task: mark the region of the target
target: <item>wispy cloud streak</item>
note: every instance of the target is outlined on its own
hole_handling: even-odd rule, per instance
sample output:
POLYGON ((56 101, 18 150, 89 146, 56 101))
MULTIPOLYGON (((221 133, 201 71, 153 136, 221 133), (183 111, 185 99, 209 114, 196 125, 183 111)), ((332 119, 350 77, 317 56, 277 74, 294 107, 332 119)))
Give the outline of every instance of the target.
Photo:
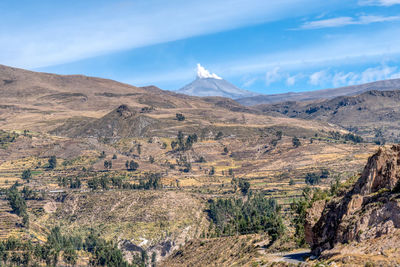
MULTIPOLYGON (((152 45, 207 34, 218 32, 254 24, 282 19, 291 16, 294 9, 300 16, 306 14, 321 5, 318 0, 287 0, 275 1, 253 0, 233 0, 228 2, 220 0, 187 1, 173 0, 166 2, 162 0, 132 1, 89 1, 85 3, 92 3, 87 10, 80 10, 77 15, 59 18, 52 16, 47 20, 43 20, 33 17, 35 13, 29 10, 19 16, 27 16, 30 20, 16 24, 14 19, 7 21, 4 17, 0 27, 0 63, 23 67, 36 68, 66 63, 118 51, 152 45), (100 7, 93 8, 98 2, 100 7), (308 6, 313 8, 302 8, 308 6)), ((63 9, 59 1, 49 2, 46 7, 50 13, 54 9, 63 9)))
POLYGON ((340 17, 321 20, 309 21, 300 26, 300 29, 319 29, 324 28, 341 27, 351 25, 365 25, 373 23, 385 22, 400 21, 400 16, 378 16, 368 15, 364 15, 356 18, 350 17, 340 17))

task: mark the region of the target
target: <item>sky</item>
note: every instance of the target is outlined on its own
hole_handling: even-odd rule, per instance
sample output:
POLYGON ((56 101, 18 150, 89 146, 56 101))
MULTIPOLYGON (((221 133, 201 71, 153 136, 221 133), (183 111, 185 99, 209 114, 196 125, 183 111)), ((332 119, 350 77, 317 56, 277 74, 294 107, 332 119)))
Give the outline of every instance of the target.
POLYGON ((81 74, 108 78, 138 86, 154 85, 167 90, 177 90, 196 78, 197 63, 240 88, 263 94, 306 91, 365 83, 383 79, 400 78, 400 0, 223 0, 112 0, 73 0, 65 1, 43 0, 1 0, 0 5, 0 64, 32 70, 64 74, 81 74))

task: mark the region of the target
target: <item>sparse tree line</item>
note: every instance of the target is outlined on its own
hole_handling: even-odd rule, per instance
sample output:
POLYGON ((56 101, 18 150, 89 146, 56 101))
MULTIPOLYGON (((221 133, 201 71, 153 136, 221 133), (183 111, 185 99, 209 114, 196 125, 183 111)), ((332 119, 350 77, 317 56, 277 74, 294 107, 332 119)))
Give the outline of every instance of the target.
MULTIPOLYGON (((97 190, 122 189, 140 189, 149 190, 154 189, 154 190, 162 188, 161 179, 161 173, 146 173, 141 178, 138 184, 124 181, 124 178, 120 176, 115 176, 103 175, 99 177, 93 177, 87 180, 87 187, 93 190, 97 190)), ((82 187, 83 183, 80 177, 58 177, 58 185, 63 187, 67 187, 73 189, 78 189, 82 187)))
POLYGON ((41 266, 44 264, 47 266, 55 266, 59 264, 61 260, 66 264, 71 265, 77 265, 78 253, 83 252, 89 253, 89 265, 94 266, 146 266, 148 259, 147 255, 138 255, 134 257, 132 265, 125 261, 122 252, 118 249, 117 245, 112 242, 102 239, 96 230, 91 229, 89 235, 84 239, 79 236, 66 235, 62 234, 59 227, 53 227, 48 235, 46 243, 37 243, 33 244, 30 240, 21 240, 13 238, 0 242, 0 260, 4 265, 17 266, 41 266))
POLYGON ((319 171, 321 172, 313 172, 307 173, 305 177, 305 181, 307 185, 316 185, 320 183, 321 179, 325 179, 329 177, 330 173, 329 170, 325 169, 323 169, 319 171))
POLYGON ((181 132, 183 131, 179 131, 177 135, 177 139, 171 142, 171 146, 172 150, 177 151, 186 151, 191 149, 194 143, 195 143, 198 141, 198 137, 196 133, 189 135, 188 135, 185 140, 185 135, 181 132))
POLYGON ((342 139, 346 141, 350 141, 356 143, 360 143, 364 142, 363 138, 361 136, 354 134, 350 133, 344 134, 339 133, 341 132, 335 131, 330 131, 329 134, 334 140, 340 140, 342 139))
POLYGON ((109 177, 105 175, 100 177, 95 177, 88 180, 88 187, 93 190, 99 190, 97 189, 107 190, 112 188, 117 189, 129 189, 156 190, 162 188, 161 179, 161 174, 157 173, 145 173, 144 176, 140 179, 139 184, 133 183, 125 182, 122 177, 109 177))

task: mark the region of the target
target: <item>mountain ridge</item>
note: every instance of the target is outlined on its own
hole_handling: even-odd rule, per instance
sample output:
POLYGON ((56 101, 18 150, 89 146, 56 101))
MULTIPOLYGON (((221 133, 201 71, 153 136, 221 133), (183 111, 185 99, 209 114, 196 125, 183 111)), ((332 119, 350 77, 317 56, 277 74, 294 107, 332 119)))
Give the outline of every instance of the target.
POLYGON ((264 95, 260 95, 255 97, 248 97, 237 99, 235 100, 239 103, 246 106, 252 106, 262 104, 271 104, 288 101, 311 101, 325 99, 329 99, 340 96, 348 96, 360 94, 367 91, 373 90, 384 91, 389 90, 400 89, 400 79, 390 79, 357 85, 348 86, 336 88, 323 89, 303 92, 291 92, 279 94, 264 95))
POLYGON ((316 120, 330 123, 338 125, 370 139, 381 142, 385 140, 400 142, 400 107, 398 104, 400 100, 400 90, 383 91, 373 90, 352 96, 341 96, 326 100, 322 100, 311 102, 303 102, 289 101, 281 103, 269 104, 262 104, 254 107, 265 114, 274 115, 272 114, 294 118, 300 118, 310 120, 316 120))

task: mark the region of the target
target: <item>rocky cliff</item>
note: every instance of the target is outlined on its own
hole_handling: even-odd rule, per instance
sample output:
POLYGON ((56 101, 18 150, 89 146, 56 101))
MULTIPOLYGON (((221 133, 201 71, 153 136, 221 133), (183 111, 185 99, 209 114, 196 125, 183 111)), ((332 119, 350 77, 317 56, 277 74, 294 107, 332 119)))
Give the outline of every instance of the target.
POLYGON ((368 162, 361 176, 350 190, 343 192, 329 201, 318 201, 313 204, 308 213, 305 227, 306 239, 315 255, 325 255, 343 254, 346 247, 351 249, 346 251, 346 255, 369 255, 371 260, 375 256, 385 255, 395 262, 400 261, 400 145, 396 145, 389 148, 380 148, 378 152, 369 158, 368 162))

